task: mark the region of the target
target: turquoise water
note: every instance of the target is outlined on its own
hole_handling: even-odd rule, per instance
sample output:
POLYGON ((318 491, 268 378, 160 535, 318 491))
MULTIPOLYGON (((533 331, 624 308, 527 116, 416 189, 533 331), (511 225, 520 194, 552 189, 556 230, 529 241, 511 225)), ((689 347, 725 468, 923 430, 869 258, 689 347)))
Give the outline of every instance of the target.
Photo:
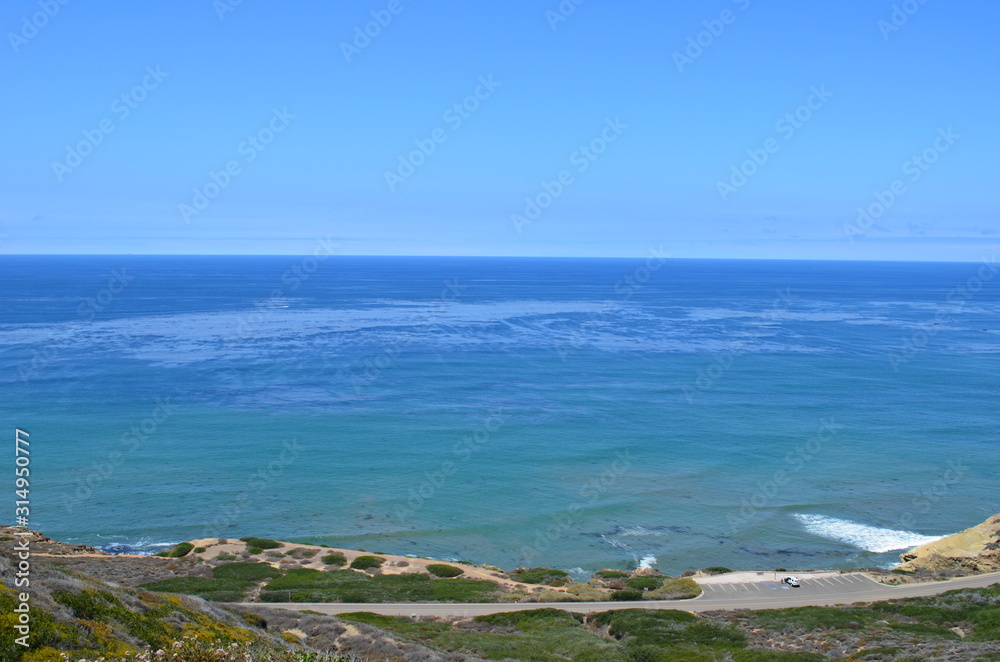
POLYGON ((508 567, 542 564, 580 570, 653 564, 670 573, 712 565, 753 568, 870 566, 891 564, 901 549, 978 523, 997 511, 1000 430, 995 403, 1000 362, 1000 296, 990 268, 975 264, 427 258, 334 258, 315 264, 296 258, 120 257, 4 257, 0 354, 3 421, 31 431, 33 447, 32 527, 58 538, 122 549, 144 549, 205 535, 291 538, 386 552, 473 560, 508 567), (126 273, 125 286, 101 297, 115 269, 126 273))

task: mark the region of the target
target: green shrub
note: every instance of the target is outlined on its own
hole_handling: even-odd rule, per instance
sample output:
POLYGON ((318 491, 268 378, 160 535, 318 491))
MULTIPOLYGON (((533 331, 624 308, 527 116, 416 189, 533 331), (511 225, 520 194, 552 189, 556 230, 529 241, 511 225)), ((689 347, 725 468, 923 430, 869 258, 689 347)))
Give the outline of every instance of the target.
POLYGON ((252 626, 263 630, 267 629, 267 620, 258 614, 251 612, 239 612, 239 614, 246 623, 252 626))
POLYGON ((736 651, 746 647, 746 636, 739 630, 705 621, 689 613, 671 610, 626 609, 599 613, 588 617, 591 622, 608 626, 610 634, 624 644, 630 660, 671 660, 704 659, 690 654, 692 647, 705 647, 712 651, 736 651), (667 655, 658 654, 650 657, 646 654, 652 650, 646 647, 654 647, 667 655))
POLYGON ((693 598, 701 594, 703 589, 693 580, 689 578, 678 578, 676 579, 665 579, 659 588, 652 590, 647 593, 646 599, 665 600, 693 598))
POLYGON ((464 570, 447 564, 429 564, 427 567, 427 571, 434 576, 444 578, 452 578, 464 574, 464 570))
POLYGON ((326 565, 330 565, 338 568, 344 566, 347 562, 346 556, 342 553, 338 552, 334 552, 321 557, 321 561, 326 565))
POLYGON ((165 550, 156 554, 156 556, 170 558, 180 558, 185 556, 193 550, 194 546, 187 542, 183 542, 168 550, 165 550))
POLYGON ((733 571, 729 568, 721 566, 711 566, 703 569, 703 572, 713 576, 718 575, 732 573, 733 571))
POLYGON ((217 555, 216 560, 221 561, 225 561, 234 560, 238 557, 236 555, 225 553, 217 555))
POLYGON ((350 564, 350 568, 360 570, 375 568, 380 568, 385 561, 385 558, 377 556, 363 555, 355 558, 350 564))
POLYGON ((168 644, 175 631, 157 619, 131 610, 110 592, 89 589, 78 592, 66 591, 57 591, 53 593, 53 599, 70 610, 76 618, 88 621, 119 625, 125 632, 146 644, 152 646, 164 646, 168 644))
POLYGON ((206 548, 204 547, 197 547, 193 549, 194 553, 204 553, 206 550, 206 548))
POLYGON ((217 579, 234 579, 246 581, 257 581, 265 579, 273 579, 281 576, 282 572, 267 563, 251 562, 234 562, 219 565, 212 569, 213 576, 217 579))
POLYGON ((500 627, 513 627, 523 631, 535 629, 540 624, 550 624, 554 622, 561 622, 568 625, 575 625, 582 621, 582 615, 576 614, 553 608, 545 608, 508 612, 504 612, 474 617, 474 621, 500 627))
POLYGON ((256 555, 262 553, 264 549, 257 547, 249 547, 249 545, 246 549, 246 552, 252 555, 256 555))
POLYGON ((600 601, 606 599, 607 595, 603 591, 598 588, 588 584, 578 583, 568 583, 565 591, 579 601, 600 601))
POLYGON ((603 579, 613 579, 626 578, 630 576, 630 573, 622 571, 614 570, 600 570, 593 574, 597 577, 603 579))
MULTIPOLYGON (((5 662, 26 659, 28 654, 44 648, 71 649, 97 647, 91 634, 85 634, 71 624, 58 622, 46 611, 32 607, 28 648, 23 649, 14 640, 20 636, 9 620, 0 627, 0 659, 5 662), (19 654, 22 649, 26 657, 22 659, 19 654)), ((19 602, 14 597, 15 593, 0 589, 0 614, 6 615, 11 614, 19 602)))
MULTIPOLYGON (((541 662, 555 662, 572 660, 576 662, 627 662, 619 644, 599 637, 582 625, 580 616, 556 610, 534 610, 529 611, 476 618, 483 625, 470 629, 451 624, 406 618, 380 616, 368 613, 340 614, 343 620, 365 623, 407 639, 428 645, 439 650, 460 652, 478 659, 541 662), (517 628, 516 632, 505 634, 481 632, 491 626, 502 628, 517 628)), ((456 580, 438 583, 447 585, 456 580)))
POLYGON ((245 537, 239 539, 246 543, 248 548, 252 547, 260 550, 269 549, 276 549, 282 547, 282 543, 274 540, 254 537, 245 537))
POLYGON ((567 572, 555 569, 539 567, 528 569, 520 569, 510 573, 510 577, 516 581, 528 584, 543 585, 552 585, 552 581, 560 581, 564 584, 569 575, 567 572))

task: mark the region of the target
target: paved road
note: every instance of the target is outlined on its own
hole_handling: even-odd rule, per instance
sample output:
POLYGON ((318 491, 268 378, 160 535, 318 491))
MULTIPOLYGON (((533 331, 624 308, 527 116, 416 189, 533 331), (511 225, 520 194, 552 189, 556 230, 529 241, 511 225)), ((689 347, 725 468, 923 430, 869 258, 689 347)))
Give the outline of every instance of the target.
POLYGON ((631 608, 678 609, 692 612, 743 609, 772 609, 807 606, 823 606, 935 595, 951 590, 984 587, 1000 582, 1000 572, 946 581, 889 587, 860 574, 852 574, 803 580, 801 588, 792 588, 770 580, 727 584, 715 583, 702 585, 704 592, 700 597, 688 600, 624 602, 541 603, 486 604, 408 603, 369 604, 365 603, 267 603, 266 606, 294 610, 309 610, 332 615, 349 612, 365 611, 388 615, 449 616, 469 617, 494 613, 530 609, 553 608, 585 613, 631 608))

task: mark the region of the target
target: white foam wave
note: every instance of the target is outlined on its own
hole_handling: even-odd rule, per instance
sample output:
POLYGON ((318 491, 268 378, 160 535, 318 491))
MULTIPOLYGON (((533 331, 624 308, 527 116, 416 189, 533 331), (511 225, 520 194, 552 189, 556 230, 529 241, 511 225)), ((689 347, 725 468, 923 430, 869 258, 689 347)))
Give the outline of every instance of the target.
POLYGON ((820 515, 794 514, 795 518, 802 523, 809 533, 829 539, 847 543, 860 549, 877 553, 908 549, 937 540, 944 536, 929 536, 913 532, 871 526, 847 520, 820 515))
POLYGON ((654 567, 657 562, 657 557, 652 555, 648 555, 643 557, 639 560, 638 568, 636 569, 641 570, 650 569, 654 567))
POLYGON ((616 532, 617 535, 624 536, 661 536, 666 535, 664 532, 651 530, 639 525, 633 526, 620 526, 616 532))

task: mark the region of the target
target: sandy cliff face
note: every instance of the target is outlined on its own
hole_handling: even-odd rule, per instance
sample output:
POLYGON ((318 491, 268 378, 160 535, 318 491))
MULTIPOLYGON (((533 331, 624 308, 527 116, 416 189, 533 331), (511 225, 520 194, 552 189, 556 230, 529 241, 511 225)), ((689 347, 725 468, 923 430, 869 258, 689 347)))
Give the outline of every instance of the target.
POLYGON ((901 564, 897 569, 909 571, 928 570, 951 570, 963 572, 987 572, 1000 570, 1000 514, 993 516, 983 523, 955 534, 917 547, 900 555, 901 564))

